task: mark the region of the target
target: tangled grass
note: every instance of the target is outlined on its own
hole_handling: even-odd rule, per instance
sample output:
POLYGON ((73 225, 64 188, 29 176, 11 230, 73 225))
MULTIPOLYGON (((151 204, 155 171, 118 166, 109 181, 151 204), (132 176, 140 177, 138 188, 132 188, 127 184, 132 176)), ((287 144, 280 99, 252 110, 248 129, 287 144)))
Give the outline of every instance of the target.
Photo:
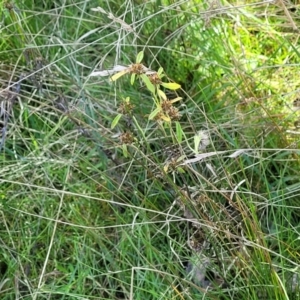
POLYGON ((236 2, 187 0, 179 1, 62 1, 64 2, 26 1, 1 1, 0 52, 1 127, 0 210, 1 216, 0 295, 5 299, 299 299, 299 201, 298 62, 298 4, 278 2, 236 2))

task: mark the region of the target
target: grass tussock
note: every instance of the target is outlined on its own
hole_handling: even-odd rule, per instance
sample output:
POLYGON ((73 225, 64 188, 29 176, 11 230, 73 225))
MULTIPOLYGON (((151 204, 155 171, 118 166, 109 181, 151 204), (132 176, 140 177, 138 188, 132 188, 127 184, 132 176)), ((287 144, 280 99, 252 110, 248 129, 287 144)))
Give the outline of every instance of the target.
POLYGON ((299 83, 298 74, 299 4, 290 2, 162 1, 56 1, 0 1, 0 124, 1 128, 0 153, 0 299, 295 299, 299 299, 299 209, 300 203, 299 166, 299 83))

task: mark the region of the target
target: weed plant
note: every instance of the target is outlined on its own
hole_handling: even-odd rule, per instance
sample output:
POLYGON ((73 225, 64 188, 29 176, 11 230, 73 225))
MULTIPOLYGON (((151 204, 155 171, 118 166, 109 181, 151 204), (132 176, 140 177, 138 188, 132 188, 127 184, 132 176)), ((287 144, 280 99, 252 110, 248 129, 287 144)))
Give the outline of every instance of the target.
POLYGON ((298 101, 299 77, 299 6, 296 2, 212 1, 192 0, 166 1, 79 1, 0 1, 0 122, 1 127, 0 178, 0 299, 227 299, 299 299, 299 265, 300 261, 299 224, 300 213, 298 101))

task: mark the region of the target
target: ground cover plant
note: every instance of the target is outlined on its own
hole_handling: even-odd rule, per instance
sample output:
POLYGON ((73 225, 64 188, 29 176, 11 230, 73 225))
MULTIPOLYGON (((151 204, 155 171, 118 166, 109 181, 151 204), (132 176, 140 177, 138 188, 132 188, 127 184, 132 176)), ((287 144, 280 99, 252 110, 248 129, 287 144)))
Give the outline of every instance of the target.
POLYGON ((0 124, 1 128, 0 153, 0 299, 299 299, 299 217, 300 196, 299 173, 299 42, 299 6, 297 2, 251 1, 158 1, 29 1, 0 1, 0 124))

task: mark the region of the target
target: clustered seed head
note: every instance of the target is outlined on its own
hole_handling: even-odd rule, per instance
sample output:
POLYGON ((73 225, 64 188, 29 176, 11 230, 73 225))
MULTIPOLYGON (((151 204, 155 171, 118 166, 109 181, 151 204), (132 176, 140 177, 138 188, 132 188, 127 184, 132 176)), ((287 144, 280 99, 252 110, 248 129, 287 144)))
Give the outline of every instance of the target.
POLYGON ((177 170, 176 169, 179 163, 178 164, 177 158, 171 158, 171 160, 167 163, 168 169, 167 167, 168 171, 169 171, 173 172, 177 170))
POLYGON ((168 113, 168 112, 173 106, 172 102, 168 100, 164 100, 161 105, 162 109, 164 112, 168 113))
POLYGON ((13 4, 8 1, 5 1, 4 3, 4 7, 8 10, 13 10, 14 8, 13 4))
POLYGON ((146 70, 145 66, 141 65, 143 64, 138 63, 130 65, 129 69, 129 73, 139 75, 144 74, 146 70))
POLYGON ((179 120, 181 116, 180 115, 179 110, 175 107, 173 106, 172 102, 168 100, 164 100, 161 106, 164 113, 169 116, 171 120, 179 120))
POLYGON ((293 106, 299 108, 300 106, 300 100, 298 97, 297 99, 293 101, 293 106))
POLYGON ((134 137, 132 133, 128 131, 123 133, 122 133, 119 138, 122 145, 123 144, 132 144, 134 141, 134 137))
POLYGON ((135 106, 132 103, 124 101, 125 102, 122 102, 117 110, 120 113, 124 115, 130 115, 132 112, 135 106))
POLYGON ((176 107, 172 106, 170 109, 169 114, 168 112, 169 117, 173 120, 179 120, 181 116, 178 109, 176 107))
POLYGON ((162 83, 160 82, 162 82, 157 73, 152 74, 148 75, 148 77, 150 81, 153 85, 157 85, 162 83))

